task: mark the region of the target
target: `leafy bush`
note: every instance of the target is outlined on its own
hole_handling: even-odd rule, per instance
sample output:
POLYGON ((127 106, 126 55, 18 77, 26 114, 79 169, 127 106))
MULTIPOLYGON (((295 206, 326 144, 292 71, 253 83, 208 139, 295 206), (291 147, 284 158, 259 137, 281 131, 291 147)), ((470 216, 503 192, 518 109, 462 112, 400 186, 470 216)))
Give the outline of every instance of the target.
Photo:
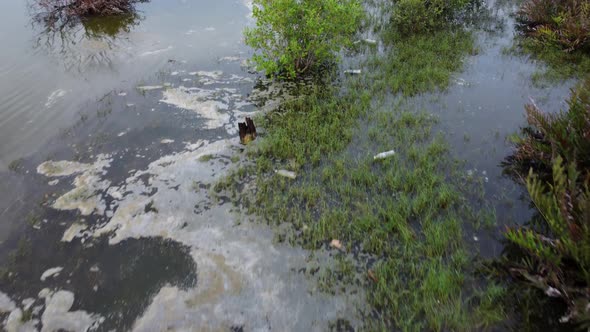
POLYGON ((590 46, 590 3, 586 0, 527 0, 522 6, 519 12, 519 21, 526 34, 545 44, 556 46, 569 52, 580 49, 588 49, 590 46))
POLYGON ((395 2, 392 17, 392 23, 397 33, 401 36, 407 36, 415 34, 431 33, 436 31, 449 22, 453 20, 460 10, 464 8, 469 2, 469 0, 399 0, 395 2))
POLYGON ((508 164, 516 175, 522 179, 526 178, 527 189, 545 224, 538 228, 528 227, 509 229, 506 235, 507 239, 525 252, 524 258, 519 263, 510 262, 512 273, 522 277, 533 285, 542 289, 548 296, 563 299, 570 311, 562 320, 590 325, 590 232, 590 78, 572 90, 568 111, 552 115, 543 114, 534 104, 526 107, 530 127, 523 129, 523 137, 517 140, 517 149, 514 155, 508 159, 508 164), (528 168, 528 177, 524 174, 528 168))
POLYGON ((253 15, 256 19, 256 27, 245 30, 246 44, 260 52, 254 55, 253 59, 259 70, 263 70, 268 74, 290 79, 316 73, 327 64, 333 63, 337 58, 337 52, 343 48, 351 45, 352 37, 359 27, 363 13, 363 9, 358 0, 254 0, 254 6, 253 15))

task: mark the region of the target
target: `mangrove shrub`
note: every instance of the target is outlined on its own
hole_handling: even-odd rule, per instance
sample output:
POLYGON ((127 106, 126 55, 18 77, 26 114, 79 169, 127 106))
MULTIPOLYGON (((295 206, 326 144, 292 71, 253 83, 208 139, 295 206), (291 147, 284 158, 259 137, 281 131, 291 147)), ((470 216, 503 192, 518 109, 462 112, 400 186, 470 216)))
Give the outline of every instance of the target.
POLYGON ((256 20, 256 26, 245 31, 246 43, 258 52, 252 58, 258 69, 263 71, 270 75, 291 79, 319 72, 321 68, 335 62, 341 49, 351 45, 353 37, 359 26, 363 13, 363 9, 358 0, 254 0, 253 16, 256 20))
POLYGON ((572 51, 582 49, 588 50, 590 46, 590 2, 587 0, 527 0, 522 6, 519 12, 519 21, 526 34, 543 43, 567 51, 572 51))
POLYGON ((525 258, 520 262, 511 262, 511 272, 522 277, 531 284, 542 289, 549 296, 563 299, 570 311, 561 320, 585 324, 590 324, 590 127, 590 78, 572 91, 568 111, 552 115, 543 114, 535 105, 527 105, 527 111, 529 126, 523 130, 523 137, 517 141, 517 152, 509 160, 518 176, 526 179, 526 184, 531 198, 545 224, 540 227, 522 227, 511 229, 506 233, 507 239, 523 250, 525 258), (528 166, 528 176, 523 174, 528 166))

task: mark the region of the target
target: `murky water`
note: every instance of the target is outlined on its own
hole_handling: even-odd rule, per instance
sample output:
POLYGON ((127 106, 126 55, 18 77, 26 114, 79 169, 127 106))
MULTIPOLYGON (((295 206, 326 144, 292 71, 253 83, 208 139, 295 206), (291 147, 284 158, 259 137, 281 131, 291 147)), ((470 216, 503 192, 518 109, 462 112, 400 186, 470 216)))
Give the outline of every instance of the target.
MULTIPOLYGON (((245 156, 236 138, 238 121, 255 112, 256 77, 243 66, 250 52, 242 43, 242 29, 251 23, 249 2, 242 0, 155 0, 138 6, 138 14, 120 19, 93 20, 55 31, 36 20, 35 8, 20 0, 0 1, 0 44, 0 180, 0 326, 9 331, 96 329, 150 331, 175 330, 324 330, 337 321, 358 325, 362 318, 363 294, 355 288, 334 296, 321 293, 305 271, 315 271, 328 253, 314 253, 273 243, 273 232, 236 214, 226 200, 211 197, 209 189, 245 156)), ((513 40, 513 24, 507 14, 509 7, 491 4, 491 15, 497 24, 493 31, 478 31, 480 54, 470 58, 448 92, 415 100, 441 118, 440 129, 447 133, 455 155, 465 161, 465 173, 483 178, 486 203, 496 207, 499 224, 526 221, 530 213, 525 202, 518 199, 523 190, 503 176, 499 164, 511 149, 503 139, 524 124, 523 106, 532 98, 547 111, 559 110, 571 84, 547 89, 532 87, 530 77, 538 65, 503 53, 513 40)), ((495 231, 477 235, 484 255, 497 255, 502 248, 495 231)))
POLYGON ((441 130, 445 133, 454 154, 458 159, 467 161, 464 166, 465 178, 481 181, 483 185, 483 201, 472 203, 495 211, 497 224, 494 231, 485 230, 475 235, 479 240, 482 255, 489 257, 497 257, 505 247, 500 241, 506 225, 522 224, 529 221, 533 212, 523 187, 515 183, 513 179, 503 173, 502 161, 513 152, 513 147, 508 140, 509 136, 518 132, 522 126, 526 126, 525 105, 534 102, 543 110, 549 112, 557 112, 568 107, 565 101, 569 98, 570 88, 575 82, 553 83, 545 87, 540 87, 533 84, 532 75, 541 69, 543 65, 522 57, 517 57, 509 54, 505 49, 512 47, 516 33, 513 13, 518 9, 514 1, 491 1, 488 5, 489 9, 481 20, 482 27, 475 31, 479 51, 478 55, 467 58, 464 71, 455 75, 453 86, 444 94, 424 98, 419 102, 441 119, 441 130))
POLYGON ((249 55, 242 42, 242 29, 251 22, 249 4, 245 1, 173 1, 155 0, 138 6, 138 15, 118 20, 94 20, 55 32, 35 20, 35 10, 20 1, 5 1, 0 4, 1 13, 15 13, 2 22, 0 40, 7 51, 0 54, 0 159, 0 324, 8 331, 109 330, 160 331, 165 330, 324 330, 337 320, 358 321, 357 309, 363 296, 329 296, 320 292, 304 271, 314 271, 324 256, 274 243, 271 229, 253 224, 234 213, 226 199, 212 199, 209 190, 244 154, 237 138, 237 122, 255 111, 252 96, 256 78, 242 66, 249 55))

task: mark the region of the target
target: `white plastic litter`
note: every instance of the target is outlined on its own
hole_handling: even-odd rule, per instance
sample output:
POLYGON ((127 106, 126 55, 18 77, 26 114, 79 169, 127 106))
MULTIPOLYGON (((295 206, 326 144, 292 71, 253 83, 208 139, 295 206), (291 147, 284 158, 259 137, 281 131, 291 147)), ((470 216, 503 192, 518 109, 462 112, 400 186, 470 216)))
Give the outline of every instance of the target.
POLYGON ((362 73, 363 72, 359 69, 355 69, 353 70, 345 70, 344 73, 347 74, 354 75, 358 75, 362 73))
POLYGON ((388 158, 396 154, 394 150, 390 150, 390 151, 383 152, 378 154, 374 156, 374 160, 379 160, 388 158))
POLYGON ((292 179, 296 179, 297 176, 295 172, 284 170, 279 170, 275 172, 281 176, 292 179))

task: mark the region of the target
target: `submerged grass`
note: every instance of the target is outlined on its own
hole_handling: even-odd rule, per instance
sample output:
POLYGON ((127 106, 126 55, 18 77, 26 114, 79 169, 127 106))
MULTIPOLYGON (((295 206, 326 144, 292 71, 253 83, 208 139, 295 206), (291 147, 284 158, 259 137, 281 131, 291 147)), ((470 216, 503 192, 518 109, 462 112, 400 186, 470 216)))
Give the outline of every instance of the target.
POLYGON ((437 119, 430 114, 415 109, 399 96, 423 93, 446 88, 453 72, 461 68, 463 59, 473 48, 472 35, 459 31, 446 31, 427 36, 417 36, 396 44, 388 55, 371 57, 364 75, 347 79, 341 87, 312 86, 298 93, 299 97, 283 104, 280 110, 268 113, 257 119, 257 125, 265 131, 247 151, 254 162, 214 186, 215 191, 231 192, 243 207, 277 227, 278 239, 311 249, 326 248, 333 239, 339 240, 343 247, 333 267, 323 267, 320 277, 321 287, 326 290, 339 284, 341 289, 353 283, 365 286, 371 308, 366 311, 372 319, 366 322, 368 329, 437 330, 466 330, 494 325, 505 316, 498 303, 504 291, 501 287, 477 280, 473 267, 476 263, 465 240, 479 223, 466 206, 467 202, 458 182, 463 179, 449 155, 444 136, 432 132, 437 119), (374 154, 395 150, 395 156, 374 161, 374 154), (285 178, 275 171, 283 169, 297 173, 297 179, 285 178), (253 186, 240 186, 245 179, 254 182, 253 186))
POLYGON ((583 78, 585 74, 590 72, 590 56, 587 52, 579 51, 566 52, 554 46, 543 44, 535 40, 520 37, 518 41, 506 52, 522 56, 528 56, 535 61, 539 61, 545 65, 543 69, 539 70, 533 74, 532 78, 534 85, 541 86, 551 82, 557 82, 569 79, 578 79, 583 78))
POLYGON ((395 40, 394 36, 388 36, 394 47, 393 52, 387 56, 387 60, 383 63, 383 59, 378 59, 368 65, 371 70, 385 70, 384 74, 380 73, 374 78, 380 80, 378 88, 396 93, 400 92, 408 97, 427 91, 447 88, 450 83, 450 79, 453 73, 462 68, 464 55, 477 53, 474 43, 474 39, 470 32, 460 29, 452 31, 438 31, 428 35, 416 35, 400 40, 395 40))

